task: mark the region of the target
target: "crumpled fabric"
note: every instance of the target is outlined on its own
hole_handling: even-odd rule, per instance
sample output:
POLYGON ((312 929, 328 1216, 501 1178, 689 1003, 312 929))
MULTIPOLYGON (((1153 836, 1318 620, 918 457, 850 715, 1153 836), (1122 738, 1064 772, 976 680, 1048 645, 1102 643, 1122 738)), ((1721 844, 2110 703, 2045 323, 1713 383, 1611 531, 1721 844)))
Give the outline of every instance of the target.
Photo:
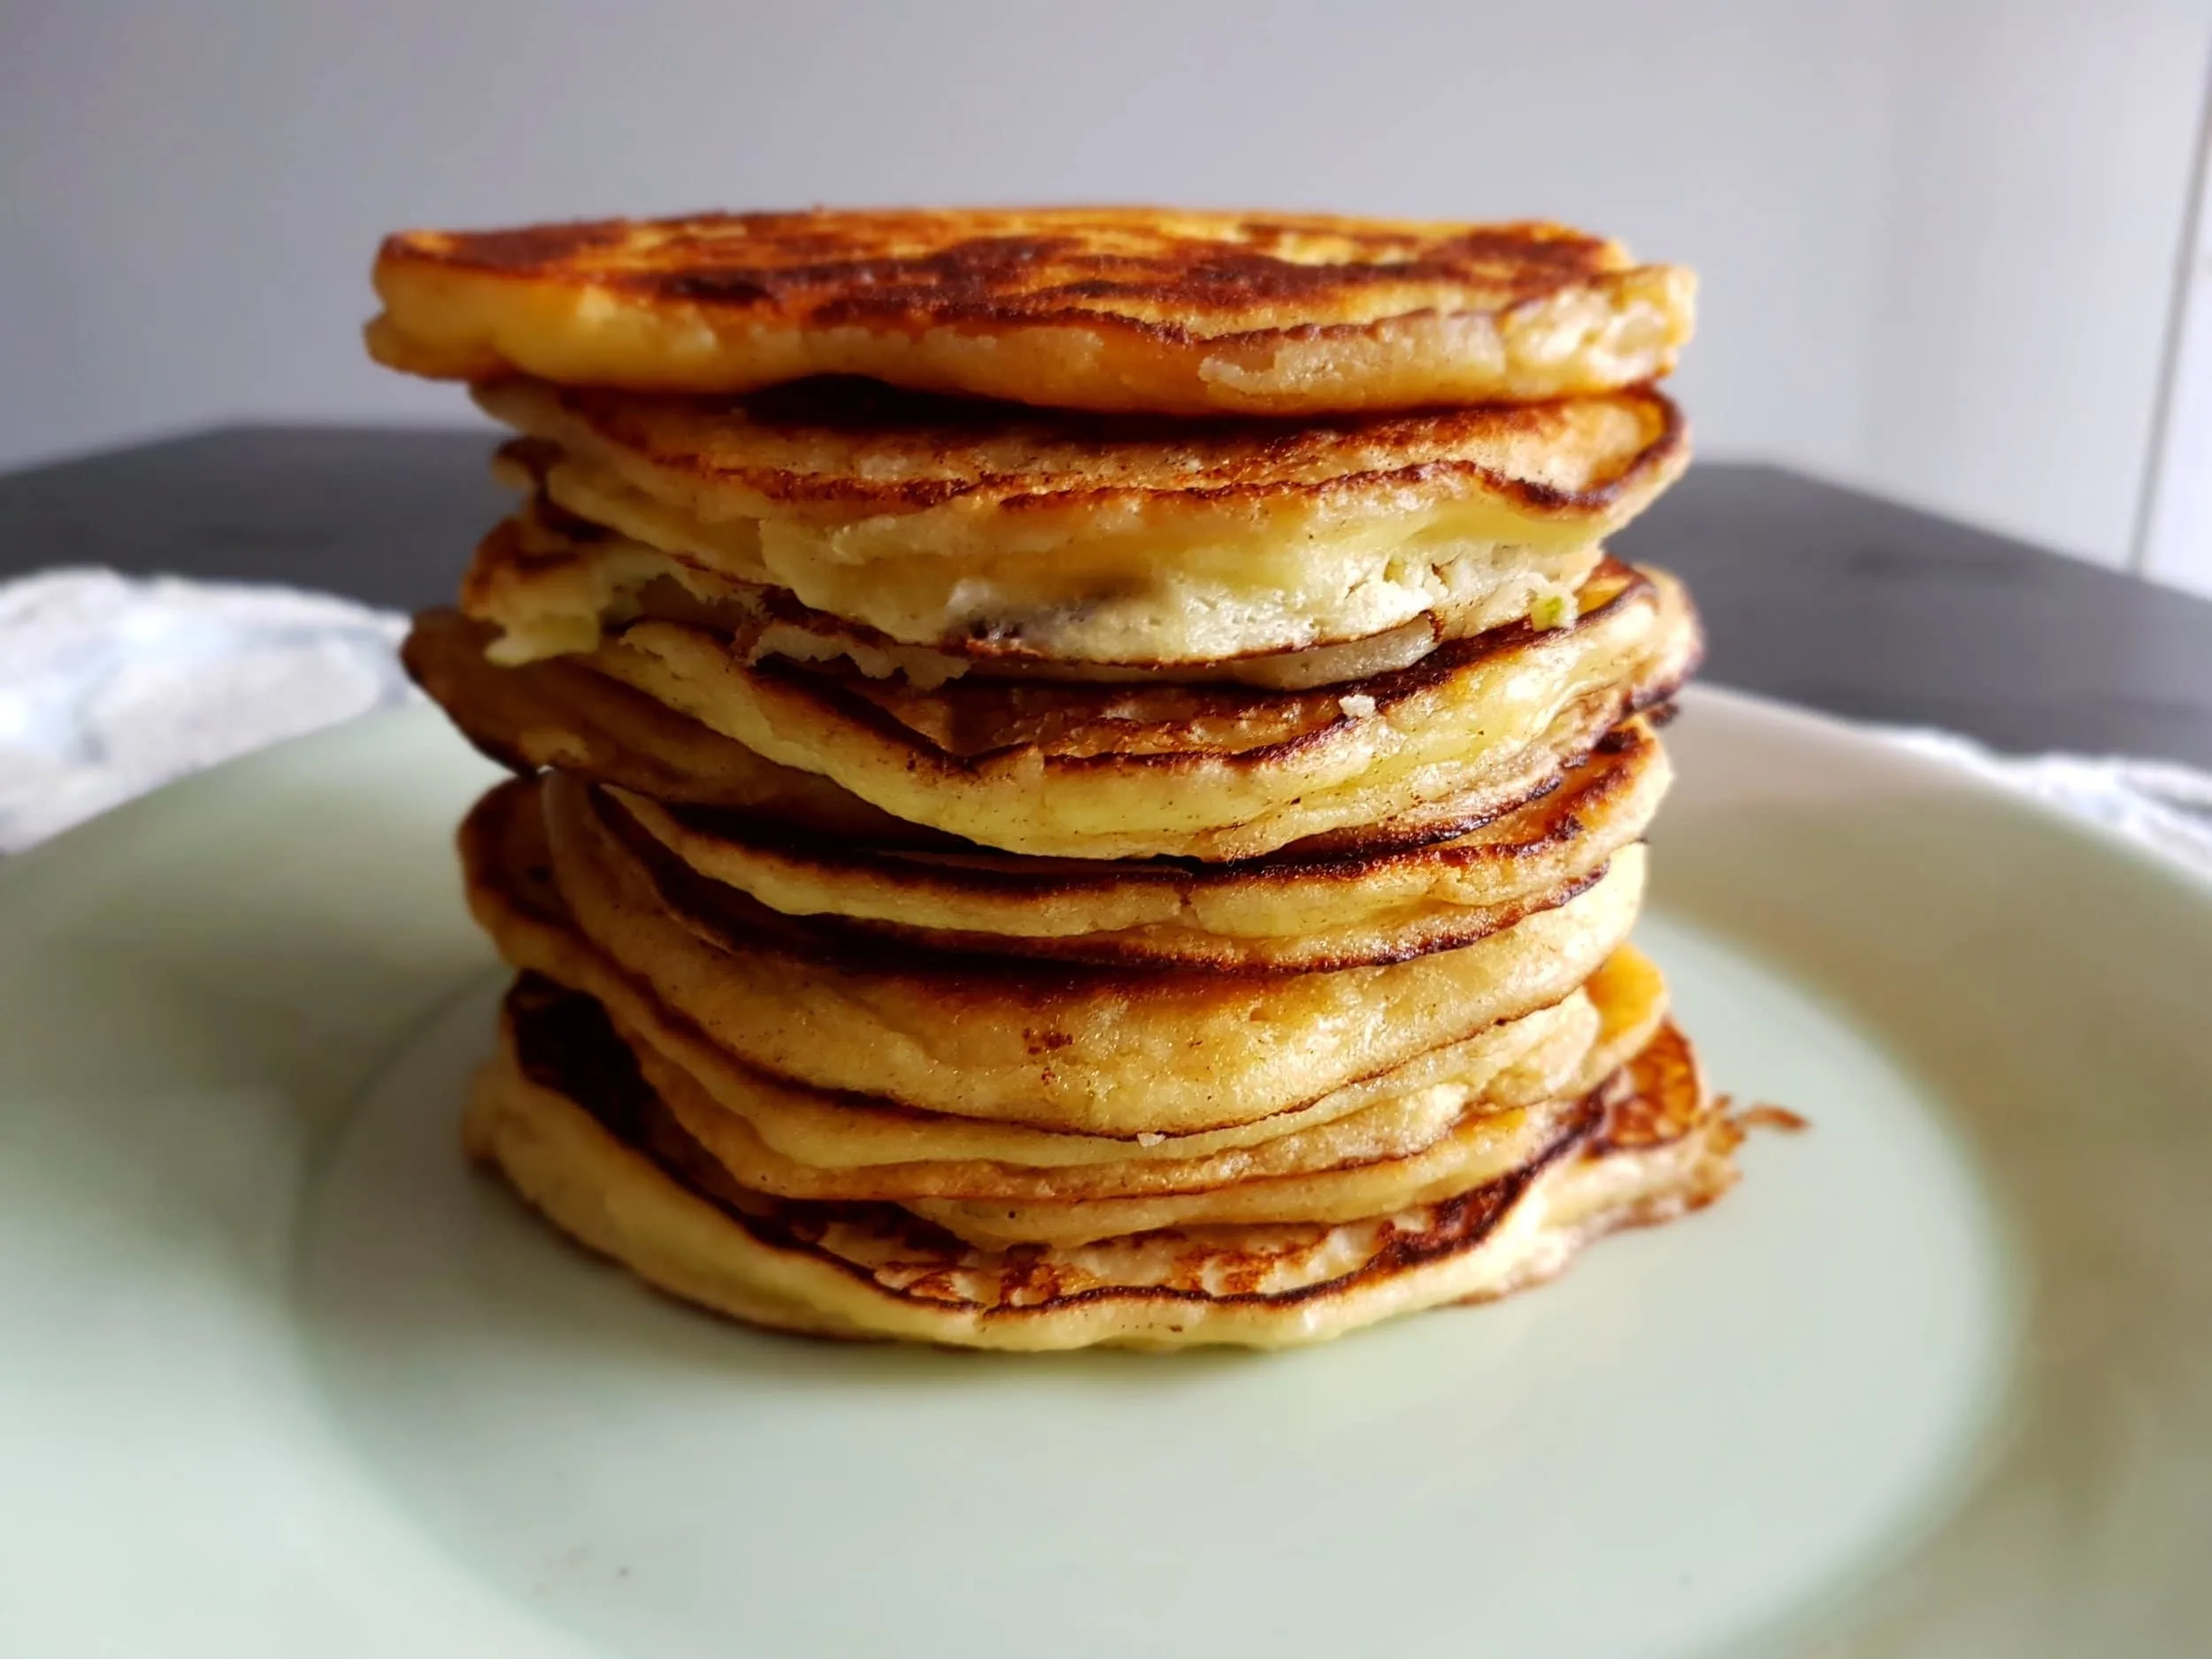
POLYGON ((62 569, 0 584, 0 853, 18 851, 163 783, 230 757, 416 696, 395 655, 406 620, 334 596, 272 587, 131 578, 99 569, 62 569))
MULTIPOLYGON (((98 569, 62 569, 0 584, 0 852, 19 850, 170 780, 270 743, 416 697, 395 656, 406 619, 333 596, 280 588, 126 577, 98 569)), ((1955 733, 1871 727, 1881 737, 2060 807, 2212 876, 2212 773, 2168 762, 2068 755, 2002 756, 1955 733)))
POLYGON ((2027 757, 2004 756, 1955 733, 1925 729, 1878 729, 1885 740, 1962 768, 2092 821, 2212 877, 2212 773, 2171 762, 2055 753, 2027 757))

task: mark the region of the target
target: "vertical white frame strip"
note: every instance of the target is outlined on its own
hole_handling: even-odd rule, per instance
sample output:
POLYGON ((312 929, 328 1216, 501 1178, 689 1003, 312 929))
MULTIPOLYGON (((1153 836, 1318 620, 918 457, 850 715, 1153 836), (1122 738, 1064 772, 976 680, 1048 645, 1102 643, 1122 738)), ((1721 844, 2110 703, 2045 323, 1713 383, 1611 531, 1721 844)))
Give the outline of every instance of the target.
POLYGON ((2183 227, 2166 348, 2139 507, 2130 566, 2140 575, 2212 595, 2212 73, 2207 75, 2191 188, 2183 227))

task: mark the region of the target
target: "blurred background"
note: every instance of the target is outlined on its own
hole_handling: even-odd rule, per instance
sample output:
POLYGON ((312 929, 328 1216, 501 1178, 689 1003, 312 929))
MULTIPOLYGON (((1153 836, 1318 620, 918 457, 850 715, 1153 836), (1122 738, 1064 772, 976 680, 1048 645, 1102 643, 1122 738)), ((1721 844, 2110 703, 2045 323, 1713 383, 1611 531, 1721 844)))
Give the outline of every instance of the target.
POLYGON ((215 421, 280 419, 460 422, 460 396, 373 370, 358 349, 370 254, 385 229, 725 206, 1147 200, 1462 218, 1551 216, 1624 237, 1644 256, 1694 264, 1703 273, 1702 328, 1680 383, 1707 456, 1778 461, 2089 559, 2212 592, 2212 313, 2198 242, 2212 6, 2146 0, 1824 0, 1340 4, 1148 0, 1119 4, 795 0, 385 0, 374 6, 303 0, 0 4, 0 469, 215 421))

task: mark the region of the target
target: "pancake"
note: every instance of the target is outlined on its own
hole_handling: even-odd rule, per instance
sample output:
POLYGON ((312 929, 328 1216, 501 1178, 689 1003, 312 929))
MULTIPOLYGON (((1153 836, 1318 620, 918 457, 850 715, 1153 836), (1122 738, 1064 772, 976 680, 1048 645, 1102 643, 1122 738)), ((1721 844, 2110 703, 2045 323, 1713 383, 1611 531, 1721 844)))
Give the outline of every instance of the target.
POLYGON ((1398 1312, 1505 1294, 1555 1276, 1582 1245, 1619 1226, 1665 1220, 1709 1202, 1732 1183, 1736 1128, 1706 1095, 1687 1045, 1670 1027, 1611 1086, 1586 1099, 1555 1138, 1519 1169, 1454 1196, 1387 1215, 1335 1224, 1254 1225, 1160 1231, 1076 1246, 974 1247, 897 1205, 781 1201, 739 1187, 683 1132, 642 1080, 626 1049, 588 1002, 525 985, 508 1003, 500 1056, 479 1076, 464 1131, 469 1148, 564 1232, 665 1292, 753 1323, 823 1334, 893 1337, 978 1348, 1037 1350, 1108 1344, 1162 1348, 1220 1343, 1272 1348, 1325 1340, 1398 1312))
POLYGON ((1627 936, 1644 888, 1643 849, 1627 848, 1586 891, 1473 944, 1388 965, 1290 976, 1113 970, 945 955, 770 911, 626 838, 573 780, 554 773, 543 789, 555 875, 582 936, 721 1045, 757 1067, 825 1089, 857 1091, 935 1111, 1087 1133, 1183 1133, 1271 1118, 1360 1079, 1565 997, 1627 936))
MULTIPOLYGON (((1289 977, 1221 973, 1170 974, 995 962, 906 949, 780 917, 632 847, 598 817, 583 787, 557 775, 545 787, 551 869, 583 939, 669 1010, 750 1067, 827 1091, 849 1091, 923 1110, 1085 1134, 1180 1134, 1249 1124, 1306 1108, 1340 1088, 1565 998, 1624 941, 1641 897, 1642 849, 1626 849, 1602 879, 1571 901, 1472 945, 1391 965, 1289 977)), ((463 850, 472 902, 488 929, 500 922, 501 864, 528 842, 515 823, 538 810, 538 786, 516 783, 487 795, 464 828, 463 850)))
POLYGON ((1402 1156, 1433 1143, 1477 1101, 1502 1107, 1538 1103, 1564 1092, 1568 1070, 1586 1071, 1596 1048, 1616 1048, 1664 1010, 1664 990, 1655 969, 1630 948, 1617 949, 1585 984, 1553 1004, 1486 1028, 1265 1119, 1189 1132, 1077 1133, 919 1110, 874 1095, 815 1089, 749 1064, 721 1047, 580 936, 554 882, 540 813, 501 811, 496 806, 472 818, 465 837, 500 831, 512 844, 468 849, 471 908, 509 964, 598 1001, 634 1049, 650 1051, 698 1086, 676 1096, 688 1126, 741 1183, 787 1196, 1056 1198, 1185 1191, 1263 1156, 1269 1170, 1402 1156))
POLYGON ((907 387, 1080 409, 1289 414, 1543 398, 1634 383, 1666 373, 1693 326, 1694 277, 1679 267, 1634 265, 1619 244, 1540 222, 1484 225, 1102 207, 1015 210, 828 210, 607 220, 483 231, 409 231, 386 239, 373 272, 383 311, 366 329, 370 353, 387 365, 423 375, 477 380, 515 371, 572 384, 728 393, 827 373, 858 374, 907 387))
MULTIPOLYGON (((1622 947, 1562 1002, 1341 1089, 1336 1098, 1258 1126, 1269 1138, 1142 1134, 1133 1141, 1070 1147, 1072 1138, 926 1118, 851 1095, 825 1094, 748 1068, 675 1018, 577 937, 545 870, 536 879, 485 892, 494 910, 486 923, 511 963, 597 1001, 682 1125, 740 1184, 780 1196, 823 1199, 938 1199, 1083 1208, 1082 1201, 1141 1198, 1206 1209, 1233 1184, 1365 1168, 1365 1177, 1413 1181, 1423 1171, 1372 1168, 1432 1149, 1447 1162, 1494 1148, 1498 1137, 1471 1121, 1582 1094, 1644 1045, 1666 1011, 1665 985, 1649 961, 1622 947), (997 1156, 977 1156, 979 1126, 997 1156), (808 1162, 814 1148, 827 1148, 828 1162, 808 1162), (1049 1163, 1025 1162, 1041 1147, 1049 1163)), ((1106 1233, 1139 1230, 1163 1221, 1106 1227, 1106 1233)), ((1053 1218, 1064 1234, 1069 1216, 1053 1218)))
POLYGON ((1617 730, 1544 793, 1471 833, 1422 845, 1318 856, 1275 855, 1236 864, 1023 858, 969 849, 884 847, 839 840, 753 813, 670 807, 634 792, 614 791, 617 807, 689 869, 787 915, 823 915, 938 950, 986 952, 1095 964, 1302 972, 1398 961, 1473 942, 1568 897, 1600 875, 1610 857, 1642 836, 1671 780, 1664 754, 1647 723, 1635 718, 1617 730))
MULTIPOLYGON (((1100 1181, 1066 1182, 1046 1196, 1028 1199, 1003 1190, 981 1196, 904 1198, 905 1206, 970 1243, 989 1247, 1032 1243, 1073 1245, 1166 1228, 1301 1222, 1345 1222, 1437 1202, 1504 1177, 1535 1158, 1567 1128, 1580 1101, 1657 1038, 1665 1011, 1664 986, 1648 963, 1625 949, 1615 954, 1621 965, 1589 999, 1601 1027, 1593 1040, 1565 1023, 1485 1087, 1444 1086, 1398 1102, 1435 1108, 1437 1096, 1459 1098, 1460 1110, 1425 1141, 1390 1144, 1379 1132, 1380 1111, 1363 1113, 1237 1155, 1189 1164, 1140 1165, 1153 1178, 1139 1194, 1118 1194, 1100 1181)), ((710 1151, 714 1148, 680 1112, 679 1118, 710 1151)))
POLYGON ((1084 1164, 1040 1166, 979 1158, 820 1167, 789 1157, 770 1148, 750 1119, 726 1108, 657 1044, 614 1024, 664 1102, 695 1140, 739 1184, 780 1197, 972 1206, 985 1213, 980 1224, 1010 1230, 1020 1209, 1033 1210, 1041 1232, 1008 1236, 1043 1238, 1067 1232, 1067 1217, 1053 1212, 1099 1206, 1161 1204, 1178 1214, 1101 1229, 1106 1234, 1171 1224, 1185 1208, 1202 1210, 1233 1198, 1243 1183, 1281 1184, 1302 1178, 1371 1171, 1439 1148, 1471 1126, 1489 1133, 1492 1142, 1544 1120, 1548 1106, 1593 1074, 1602 1079, 1592 1033, 1598 1023, 1587 998, 1573 999, 1512 1024, 1489 1043, 1463 1045, 1456 1064, 1421 1065, 1422 1075, 1454 1071, 1451 1080, 1404 1088, 1394 1076, 1362 1091, 1377 1103, 1250 1144, 1201 1156, 1142 1156, 1084 1164), (1499 1067, 1495 1061, 1517 1048, 1512 1065, 1499 1067))
MULTIPOLYGON (((543 819, 518 787, 488 795, 461 827, 471 911, 512 967, 586 994, 603 1006, 633 1047, 655 1048, 759 1142, 761 1158, 741 1180, 780 1191, 776 1168, 868 1171, 857 1179, 902 1185, 879 1194, 938 1197, 1009 1193, 1009 1167, 1032 1172, 1021 1197, 1052 1197, 1070 1190, 1061 1181, 1111 1180, 1110 1194, 1158 1189, 1139 1167, 1210 1159, 1363 1114, 1363 1142, 1331 1141, 1345 1157, 1427 1147, 1477 1094, 1502 1104, 1528 1104, 1560 1093, 1550 1068, 1563 1044, 1581 1054, 1618 1019, 1596 1009, 1664 1009, 1657 972, 1628 949, 1617 951, 1563 999, 1263 1119, 1194 1131, 1081 1133, 935 1112, 851 1091, 819 1091, 741 1060, 582 938, 555 880, 543 819), (1125 1167, 1092 1175, 1056 1175, 1102 1163, 1125 1167)), ((716 1146, 738 1148, 734 1130, 716 1146)))
MULTIPOLYGON (((1409 667, 1440 644, 1540 611, 1554 623, 1569 619, 1576 589, 1602 557, 1594 546, 1552 559, 1532 555, 1525 570, 1494 572, 1499 580, 1473 592, 1439 594, 1429 610, 1379 634, 1306 647, 1158 665, 1053 658, 1000 634, 959 632, 934 645, 904 643, 872 626, 810 609, 785 589, 738 579, 580 519, 539 492, 480 543, 462 585, 462 610, 497 630, 488 654, 498 664, 515 665, 594 649, 604 635, 641 618, 695 623, 716 632, 746 635, 753 657, 846 664, 873 679, 898 676, 927 689, 965 676, 1116 683, 1240 684, 1272 690, 1307 689, 1409 667)), ((983 589, 941 566, 933 580, 972 599, 983 589)), ((1214 606, 1214 620, 1249 618, 1252 605, 1214 606)), ((1118 598, 1067 609, 1093 621, 1118 598)), ((887 588, 863 585, 863 604, 888 596, 887 588)), ((1277 587, 1263 603, 1278 603, 1288 590, 1277 587)))
MULTIPOLYGON (((1342 1158, 1315 1170, 1271 1171, 1268 1157, 1281 1143, 1267 1142, 1253 1155, 1205 1161, 1212 1164, 1248 1166, 1245 1173, 1191 1172, 1183 1191, 1168 1187, 1140 1195, 1087 1191, 1074 1198, 1025 1199, 1018 1195, 951 1196, 844 1190, 869 1186, 841 1171, 832 1179, 813 1179, 806 1171, 772 1165, 770 1174, 789 1178, 766 1187, 743 1179, 762 1162, 749 1146, 725 1152, 733 1122, 699 1100, 696 1085, 648 1048, 637 1051, 641 1071, 673 1118, 733 1181, 780 1197, 839 1200, 892 1199, 969 1243, 990 1246, 1036 1243, 1067 1245, 1171 1227, 1356 1219, 1431 1201, 1509 1173, 1539 1155, 1569 1124, 1576 1107, 1572 1100, 1516 1108, 1479 1105, 1463 1109, 1426 1144, 1395 1156, 1342 1158)), ((1323 1156, 1295 1143, 1280 1153, 1286 1161, 1315 1162, 1323 1156)))
MULTIPOLYGON (((481 752, 521 774, 551 765, 667 803, 725 809, 780 826, 882 849, 902 848, 975 854, 974 843, 893 817, 820 775, 779 765, 573 658, 549 658, 506 668, 487 659, 491 630, 448 610, 419 614, 401 651, 407 670, 481 752)), ((1369 856, 1471 833, 1560 786, 1568 774, 1624 738, 1625 727, 1601 728, 1594 718, 1577 718, 1554 733, 1510 775, 1495 772, 1463 790, 1410 806, 1383 823, 1356 824, 1295 841, 1265 857, 1330 860, 1351 853, 1369 856)), ((1660 687, 1637 687, 1634 701, 1650 702, 1660 687)), ((1633 774, 1649 782, 1651 765, 1639 764, 1633 774)))
POLYGON ((1652 1041, 1666 1014, 1665 986, 1647 959, 1624 949, 1594 977, 1590 991, 1375 1083, 1366 1091, 1378 1103, 1254 1144, 1202 1155, 1160 1156, 1159 1148, 1113 1162, 1044 1167, 976 1159, 821 1168, 773 1152, 742 1114, 729 1110, 655 1041, 638 1038, 610 1009, 609 1018, 685 1133, 738 1185, 785 1198, 899 1201, 972 1241, 1078 1241, 1166 1226, 1237 1221, 1348 1218, 1416 1202, 1416 1193, 1460 1191, 1525 1162, 1562 1121, 1562 1103, 1578 1100, 1652 1041))
POLYGON ((1122 971, 949 956, 776 915, 628 840, 595 810, 586 789, 556 774, 543 790, 553 866, 583 937, 718 1042, 758 1067, 826 1089, 852 1090, 940 1112, 1088 1133, 1184 1133, 1272 1118, 1354 1081, 1565 997, 1626 937, 1643 893, 1643 849, 1627 848, 1586 891, 1473 944, 1394 964, 1293 976, 1122 971))
POLYGON ((641 620, 580 660, 785 767, 819 773, 896 818, 1003 850, 1045 856, 1248 858, 1313 837, 1384 824, 1443 802, 1498 809, 1522 799, 1630 713, 1669 696, 1695 664, 1701 640, 1686 595, 1671 578, 1608 564, 1583 590, 1581 614, 1567 627, 1514 626, 1441 646, 1409 669, 1319 691, 1268 694, 1244 688, 1160 686, 1120 687, 956 681, 933 689, 749 658, 748 642, 679 623, 641 620))
POLYGON ((1065 416, 950 403, 844 381, 810 383, 740 401, 635 396, 507 380, 476 388, 486 411, 543 442, 509 456, 509 476, 528 477, 567 518, 615 533, 613 543, 577 537, 580 564, 558 582, 491 581, 497 546, 480 557, 473 604, 506 628, 514 657, 571 648, 596 605, 615 608, 657 575, 714 597, 728 581, 787 590, 807 609, 969 662, 1074 663, 1265 674, 1271 665, 1242 659, 1357 641, 1421 621, 1440 637, 1463 637, 1561 602, 1586 574, 1601 541, 1639 512, 1687 464, 1687 433, 1673 403, 1648 388, 1540 405, 1435 411, 1296 426, 1065 416))
POLYGON ((1611 1228, 1671 1218, 1726 1191, 1741 1126, 1708 1094, 1657 969, 1626 942, 1645 895, 1647 829, 1671 780, 1654 728, 1702 652, 1699 621, 1678 582, 1613 561, 1604 548, 1687 464, 1687 427, 1655 384, 1690 332, 1694 279, 1563 227, 1078 209, 723 215, 393 236, 379 255, 372 353, 396 368, 466 380, 482 409, 515 428, 495 468, 524 498, 479 546, 455 611, 418 617, 403 660, 472 743, 518 775, 482 797, 459 832, 466 902, 518 976, 463 1124, 465 1147, 568 1235, 672 1294, 775 1329, 1013 1349, 1310 1343, 1393 1314, 1536 1285, 1611 1228))

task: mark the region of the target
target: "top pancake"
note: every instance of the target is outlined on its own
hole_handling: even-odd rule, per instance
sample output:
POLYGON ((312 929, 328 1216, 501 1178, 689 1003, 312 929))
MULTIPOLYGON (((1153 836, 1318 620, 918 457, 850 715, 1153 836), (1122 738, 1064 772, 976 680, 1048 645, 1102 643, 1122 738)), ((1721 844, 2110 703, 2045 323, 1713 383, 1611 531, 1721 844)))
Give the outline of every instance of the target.
POLYGON ((410 231, 386 239, 373 270, 384 311, 367 328, 370 352, 389 366, 438 378, 482 380, 518 373, 569 384, 734 394, 820 373, 860 374, 904 387, 1064 408, 1193 415, 1223 411, 1299 415, 1555 397, 1620 388, 1667 373, 1691 330, 1695 280, 1684 267, 1635 265, 1620 244, 1543 222, 1486 225, 1120 208, 814 211, 607 220, 477 232, 410 231))

